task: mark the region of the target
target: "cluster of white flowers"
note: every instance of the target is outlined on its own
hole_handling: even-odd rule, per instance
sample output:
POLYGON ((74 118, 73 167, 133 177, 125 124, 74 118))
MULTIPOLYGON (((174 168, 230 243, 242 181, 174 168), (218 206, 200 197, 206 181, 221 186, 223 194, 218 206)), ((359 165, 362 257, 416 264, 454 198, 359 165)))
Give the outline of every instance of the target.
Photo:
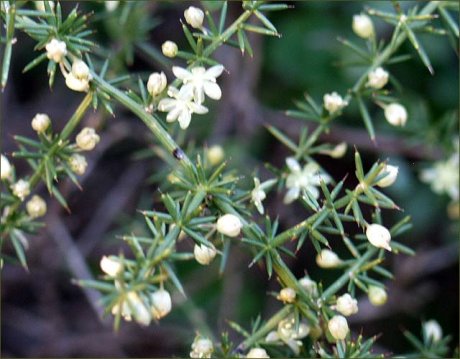
POLYGON ((268 333, 265 339, 266 342, 276 344, 276 343, 285 344, 297 355, 300 353, 300 348, 302 345, 301 339, 305 338, 310 332, 310 327, 304 322, 300 322, 297 327, 296 324, 295 317, 292 316, 280 321, 276 331, 272 331, 268 333))

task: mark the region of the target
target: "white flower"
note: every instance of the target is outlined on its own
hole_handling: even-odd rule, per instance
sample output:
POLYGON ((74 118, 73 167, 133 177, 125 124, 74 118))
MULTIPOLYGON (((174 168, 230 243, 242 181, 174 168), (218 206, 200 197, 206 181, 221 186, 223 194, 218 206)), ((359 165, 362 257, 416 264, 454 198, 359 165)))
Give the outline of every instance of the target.
POLYGON ((262 201, 266 198, 266 194, 264 190, 262 189, 261 188, 260 181, 258 178, 254 178, 254 188, 251 193, 251 200, 255 205, 257 209, 260 214, 264 214, 264 208, 262 204, 262 201))
POLYGON ((349 331, 348 323, 347 322, 346 318, 340 315, 336 315, 329 320, 328 324, 328 328, 332 336, 337 340, 341 340, 345 339, 349 331))
POLYGON ((29 182, 22 179, 20 179, 15 183, 11 185, 11 189, 12 189, 14 195, 20 199, 22 202, 30 193, 30 187, 29 182))
POLYGON ((368 291, 368 296, 370 303, 374 305, 375 306, 379 306, 384 305, 387 301, 387 292, 383 288, 376 286, 369 286, 368 291))
POLYGON ((396 126, 405 126, 405 125, 407 121, 408 115, 406 110, 405 107, 397 103, 391 103, 393 104, 386 105, 384 108, 384 114, 386 119, 391 125, 396 126))
POLYGON ((85 173, 87 166, 87 162, 84 156, 78 154, 74 154, 68 159, 68 163, 69 165, 71 170, 78 175, 82 175, 85 173))
POLYGON ((339 111, 348 105, 348 102, 343 99, 337 92, 332 92, 332 93, 324 95, 323 100, 324 104, 324 108, 331 114, 332 114, 339 111))
POLYGON ((36 218, 44 216, 46 214, 47 208, 46 202, 39 196, 38 195, 34 195, 26 204, 26 208, 27 212, 31 218, 36 218))
POLYGON ((223 234, 229 237, 237 237, 240 233, 243 226, 241 220, 236 216, 232 214, 225 214, 218 219, 216 228, 218 232, 223 234))
POLYGON ((323 249, 316 257, 316 262, 319 267, 324 268, 334 268, 341 264, 341 260, 340 259, 335 252, 332 251, 327 249, 323 249))
POLYGON ((382 68, 383 67, 379 67, 369 73, 368 75, 368 79, 367 86, 376 89, 380 89, 384 87, 387 83, 389 78, 389 73, 382 68))
POLYGON ((214 166, 222 162, 224 158, 225 154, 225 153, 222 147, 218 145, 214 145, 207 149, 206 155, 209 162, 212 166, 214 166))
POLYGON ((360 37, 366 39, 372 37, 374 34, 374 28, 373 23, 369 16, 368 16, 364 14, 360 14, 358 15, 354 15, 353 17, 352 28, 355 33, 360 37))
POLYGON ((112 277, 116 277, 122 270, 122 264, 118 260, 111 257, 103 256, 100 262, 100 266, 103 272, 112 277))
POLYGON ((50 117, 46 114, 37 113, 34 117, 31 122, 31 126, 37 133, 41 133, 45 132, 48 127, 50 126, 51 122, 50 117))
POLYGON ((302 345, 301 339, 305 338, 310 332, 310 327, 306 323, 302 322, 298 323, 298 327, 296 331, 296 322, 294 317, 291 316, 279 322, 277 330, 271 332, 266 336, 265 341, 268 343, 277 343, 281 342, 289 346, 292 351, 297 355, 300 353, 300 348, 302 345))
POLYGON ((173 87, 169 87, 168 92, 169 98, 162 99, 159 103, 158 106, 159 111, 168 112, 166 120, 169 122, 173 122, 178 120, 179 124, 182 129, 186 129, 189 125, 191 120, 191 116, 193 113, 204 114, 208 112, 208 110, 205 106, 195 103, 192 98, 191 94, 188 89, 183 86, 179 91, 173 87))
POLYGON ((459 155, 458 150, 449 158, 445 161, 441 161, 435 162, 433 167, 422 171, 420 177, 423 182, 431 183, 431 189, 436 193, 440 194, 445 193, 449 195, 453 201, 458 201, 459 197, 459 155))
POLYGON ((117 0, 108 0, 103 3, 105 3, 105 7, 108 12, 112 12, 116 10, 118 7, 120 2, 117 0))
POLYGON ((270 358, 265 349, 256 347, 251 349, 246 356, 246 358, 270 358))
POLYGON ((66 85, 71 89, 75 91, 82 92, 87 92, 89 89, 89 82, 92 78, 90 71, 86 63, 78 59, 73 62, 71 72, 66 74, 63 69, 63 73, 66 79, 66 85))
POLYGON ((51 41, 46 44, 45 48, 47 52, 47 58, 57 63, 60 63, 67 54, 66 42, 58 40, 54 38, 51 41))
POLYGON ((379 224, 372 224, 367 227, 366 232, 366 236, 368 240, 373 246, 391 251, 390 243, 391 239, 391 235, 387 228, 379 224))
POLYGON ((173 58, 177 55, 178 49, 177 45, 175 42, 171 41, 167 41, 162 44, 162 53, 167 57, 173 58))
POLYGON ((299 283, 302 288, 311 296, 317 296, 318 292, 317 290, 317 286, 316 282, 312 280, 307 276, 303 277, 304 278, 299 279, 299 283))
POLYGON ((211 340, 203 337, 197 336, 194 340, 191 347, 192 351, 190 353, 190 357, 193 358, 211 358, 211 356, 214 350, 213 344, 211 340))
POLYGON ((357 301, 356 299, 352 298, 350 294, 346 293, 338 298, 336 304, 336 310, 345 316, 349 316, 358 312, 358 308, 357 301))
POLYGON ((199 244, 195 244, 194 249, 194 256, 197 262, 203 265, 207 265, 210 264, 216 255, 217 252, 215 247, 211 243, 211 247, 209 247, 203 244, 197 245, 199 244))
POLYGON ((286 187, 289 189, 284 198, 284 203, 287 204, 291 203, 300 196, 302 189, 315 198, 319 198, 319 192, 316 187, 320 185, 322 179, 326 184, 330 181, 330 177, 326 174, 320 172, 319 166, 313 162, 306 164, 302 170, 297 160, 292 157, 286 158, 286 163, 291 172, 286 179, 286 187))
POLYGON ((429 320, 423 324, 423 329, 424 335, 426 338, 432 342, 437 342, 442 339, 442 329, 438 322, 435 320, 429 320))
POLYGON ((204 13, 201 9, 191 6, 184 11, 184 16, 186 20, 186 22, 194 28, 199 29, 201 28, 203 23, 204 17, 204 13))
POLYGON ((205 98, 205 94, 212 99, 219 100, 222 94, 219 86, 216 82, 216 78, 220 76, 225 68, 221 65, 216 65, 206 70, 204 67, 193 67, 190 71, 182 67, 174 66, 172 70, 175 76, 183 82, 184 91, 192 93, 195 102, 199 104, 203 103, 205 98))
POLYGON ((0 175, 1 180, 9 179, 11 177, 13 168, 12 167, 6 156, 2 155, 1 156, 1 165, 0 163, 1 171, 1 177, 0 175))
POLYGON ((149 93, 153 98, 163 92, 167 85, 167 80, 166 76, 163 71, 162 73, 155 72, 150 75, 147 84, 147 89, 149 93))
POLYGON ((287 287, 282 289, 277 297, 277 299, 281 301, 285 304, 294 302, 296 297, 296 292, 293 288, 287 287))
POLYGON ((385 177, 384 177, 377 182, 376 185, 383 188, 386 187, 390 186, 396 181, 398 174, 399 169, 397 166, 389 165, 384 165, 386 166, 382 169, 381 174, 386 173, 385 177))
POLYGON ((93 128, 85 127, 80 132, 76 137, 76 143, 78 147, 82 150, 87 151, 89 151, 95 148, 96 144, 100 142, 100 136, 98 135, 97 134, 93 128))
POLYGON ((171 311, 172 305, 171 297, 168 291, 164 290, 165 289, 161 289, 151 294, 151 300, 152 304, 151 311, 153 315, 157 320, 167 315, 171 311))

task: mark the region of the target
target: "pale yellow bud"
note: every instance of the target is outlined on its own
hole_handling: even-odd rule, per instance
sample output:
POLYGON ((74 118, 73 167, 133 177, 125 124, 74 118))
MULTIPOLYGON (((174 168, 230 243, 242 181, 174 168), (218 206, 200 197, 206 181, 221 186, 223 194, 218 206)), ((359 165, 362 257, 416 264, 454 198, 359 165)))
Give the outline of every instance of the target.
POLYGON ((211 244, 211 248, 203 244, 197 245, 199 244, 195 244, 194 249, 194 256, 197 262, 203 265, 209 265, 212 261, 216 255, 217 252, 214 246, 214 245, 211 244))
POLYGON ((386 187, 390 186, 396 181, 398 174, 399 168, 396 166, 391 165, 387 165, 382 169, 381 173, 387 173, 386 176, 379 180, 376 184, 378 186, 383 188, 386 187))
POLYGON ((36 218, 44 216, 46 214, 47 208, 46 202, 39 196, 38 195, 34 195, 26 204, 26 208, 27 212, 31 218, 36 218))
POLYGON ((151 304, 152 302, 151 311, 153 316, 157 319, 159 319, 167 315, 171 311, 172 305, 171 297, 168 291, 164 290, 165 289, 161 289, 151 294, 151 304))
POLYGON ((232 214, 226 214, 224 215, 218 219, 217 224, 217 231, 227 236, 232 237, 236 237, 240 234, 242 226, 243 226, 239 218, 236 216, 232 214))
POLYGON ((354 15, 353 17, 352 28, 355 33, 360 37, 366 39, 371 38, 374 34, 374 28, 373 23, 370 17, 364 14, 359 14, 361 15, 354 15))
POLYGON ((212 166, 219 164, 223 161, 225 154, 225 153, 222 147, 218 145, 215 145, 207 149, 207 158, 209 162, 212 166))
POLYGON ((71 170, 78 175, 82 175, 85 173, 87 166, 87 162, 84 156, 83 156, 79 154, 74 154, 69 158, 68 162, 71 170))
POLYGON ((277 299, 281 301, 285 304, 294 302, 296 298, 296 292, 293 288, 287 287, 282 289, 277 297, 277 299))
POLYGON ((358 308, 357 301, 356 299, 352 298, 350 294, 346 293, 338 298, 337 301, 336 306, 336 310, 345 316, 349 316, 358 312, 358 308))
POLYGON ((390 243, 391 239, 391 235, 387 228, 379 224, 372 224, 367 227, 366 232, 366 236, 368 240, 373 246, 391 251, 390 243))
POLYGON ((127 303, 131 312, 131 314, 134 318, 136 322, 142 325, 147 326, 151 323, 151 316, 146 306, 143 301, 136 292, 130 291, 127 295, 127 303))
POLYGON ((336 253, 332 251, 327 249, 323 249, 316 257, 316 262, 319 267, 324 268, 334 268, 338 266, 341 262, 340 258, 338 257, 336 253))
POLYGON ((51 122, 50 117, 46 114, 37 113, 32 120, 31 125, 31 126, 37 133, 41 133, 45 132, 48 127, 50 126, 51 122))
POLYGON ((334 339, 338 340, 342 340, 345 339, 349 331, 348 323, 347 322, 346 318, 340 315, 336 315, 329 320, 328 324, 328 328, 330 332, 334 339))
POLYGON ((332 93, 324 95, 323 100, 324 104, 324 108, 331 114, 332 114, 341 110, 348 105, 348 102, 343 99, 337 92, 332 92, 332 93))
POLYGON ((150 75, 147 84, 147 89, 149 93, 153 98, 163 92, 167 85, 167 80, 166 76, 163 71, 162 73, 155 72, 150 75))
POLYGON ((97 134, 93 128, 85 127, 80 132, 76 137, 76 143, 79 148, 85 151, 89 151, 93 149, 100 140, 100 138, 97 134))
POLYGON ((173 58, 177 55, 178 49, 177 45, 175 42, 171 41, 167 41, 163 43, 162 48, 162 53, 167 57, 173 58))
POLYGON ((100 262, 100 266, 103 272, 112 277, 116 277, 122 270, 122 265, 118 260, 111 257, 103 256, 100 262))
POLYGON ((368 293, 368 297, 370 302, 375 306, 380 306, 384 305, 387 301, 388 295, 387 297, 387 292, 383 288, 376 286, 369 286, 368 293))
POLYGON ((405 125, 407 121, 408 115, 406 110, 405 107, 397 103, 391 103, 393 104, 386 105, 384 109, 384 114, 386 119, 391 125, 396 126, 405 126, 405 125))

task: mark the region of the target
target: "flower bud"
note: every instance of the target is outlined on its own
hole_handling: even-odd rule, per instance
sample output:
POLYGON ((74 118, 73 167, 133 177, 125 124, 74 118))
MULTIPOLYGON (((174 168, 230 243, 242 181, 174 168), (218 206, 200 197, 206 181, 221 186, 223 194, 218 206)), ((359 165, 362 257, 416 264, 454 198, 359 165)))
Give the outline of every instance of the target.
POLYGON ((293 288, 287 287, 282 289, 277 297, 277 299, 281 301, 285 304, 294 302, 296 298, 296 292, 293 288))
POLYGON ((337 301, 336 306, 336 310, 345 316, 349 316, 358 312, 358 308, 357 301, 356 299, 352 298, 350 294, 346 293, 338 298, 337 301))
POLYGON ((138 323, 145 326, 149 325, 151 320, 151 316, 146 306, 143 301, 136 292, 130 291, 127 295, 127 303, 132 315, 136 321, 138 323))
POLYGON ((396 166, 391 165, 387 165, 382 169, 381 173, 387 173, 386 176, 379 180, 376 184, 377 186, 382 187, 382 188, 391 186, 396 180, 398 175, 398 170, 400 169, 396 166))
POLYGON ((316 282, 312 280, 307 276, 305 276, 299 280, 299 284, 306 292, 312 296, 317 296, 318 292, 317 290, 317 286, 316 282))
POLYGON ((0 175, 1 180, 9 179, 11 177, 13 169, 9 161, 6 156, 2 155, 1 156, 1 162, 0 166, 1 172, 1 177, 0 175))
POLYGON ((85 127, 80 132, 76 137, 76 143, 79 148, 85 151, 89 151, 93 149, 100 140, 100 138, 97 134, 93 128, 85 127))
POLYGON ((333 158, 340 158, 344 156, 347 150, 347 144, 346 142, 342 142, 338 144, 329 152, 329 155, 333 158))
POLYGON ((215 247, 211 243, 211 247, 205 246, 207 245, 201 244, 202 245, 195 244, 194 249, 194 256, 197 262, 203 265, 209 265, 217 254, 215 247))
POLYGON ((373 23, 370 17, 364 14, 360 14, 358 15, 354 15, 353 17, 352 28, 356 35, 357 35, 362 38, 367 39, 373 36, 374 34, 374 28, 373 23))
POLYGON ((197 336, 192 344, 191 348, 192 350, 190 353, 190 357, 193 358, 211 358, 211 356, 214 350, 213 344, 211 340, 210 339, 197 336))
POLYGON ((389 73, 382 68, 383 67, 379 67, 369 73, 368 78, 367 86, 372 88, 375 89, 380 89, 384 87, 387 83, 389 78, 389 73))
POLYGON ((429 340, 434 343, 435 342, 437 342, 442 339, 442 329, 438 322, 435 320, 429 320, 423 324, 423 328, 424 336, 429 340))
POLYGON ((65 74, 66 80, 66 85, 71 89, 75 91, 82 92, 87 92, 89 89, 89 82, 92 78, 90 71, 86 63, 78 59, 73 62, 71 73, 65 74))
POLYGON ((33 119, 32 118, 31 126, 37 133, 41 133, 45 132, 48 127, 50 126, 51 122, 50 118, 47 114, 43 114, 37 113, 33 119))
POLYGON ((375 306, 379 306, 384 305, 387 301, 387 295, 386 290, 382 288, 377 286, 369 286, 368 291, 368 297, 370 302, 375 306))
POLYGON ((366 232, 366 236, 368 240, 373 246, 391 251, 390 243, 391 239, 391 235, 387 228, 379 224, 372 224, 367 227, 366 232))
POLYGON ((149 93, 153 98, 163 92, 167 85, 167 80, 166 76, 163 71, 162 73, 155 72, 150 75, 147 84, 147 89, 149 93))
POLYGON ((243 225, 238 217, 232 214, 226 214, 224 215, 218 219, 217 224, 217 231, 227 236, 232 237, 237 237, 240 233, 241 229, 243 225))
POLYGON ((122 270, 122 264, 117 260, 112 257, 103 256, 100 262, 100 266, 103 272, 112 277, 116 277, 122 270))
POLYGON ((337 92, 333 92, 329 94, 325 94, 323 98, 324 104, 325 109, 331 114, 335 113, 335 112, 339 111, 348 105, 348 102, 343 99, 337 92))
POLYGON ((72 65, 72 74, 78 79, 88 79, 90 75, 90 71, 89 68, 84 61, 80 60, 75 60, 72 65))
POLYGON ((44 216, 46 214, 47 208, 46 202, 39 196, 38 195, 34 195, 26 204, 26 208, 27 212, 31 218, 36 218, 44 216))
POLYGON ((225 155, 224 151, 222 147, 218 145, 215 145, 207 149, 207 158, 209 162, 212 166, 219 164, 223 161, 225 155))
POLYGON ((396 126, 405 126, 405 125, 407 121, 408 115, 406 110, 405 107, 397 103, 391 103, 393 104, 386 105, 384 109, 384 114, 386 119, 391 125, 396 126))
POLYGON ((186 22, 194 28, 199 29, 201 28, 203 23, 204 17, 204 13, 201 9, 191 6, 189 8, 184 11, 184 15, 186 22))
POLYGON ((157 319, 159 319, 167 315, 171 311, 172 305, 171 297, 168 291, 164 290, 165 289, 161 289, 151 294, 151 301, 152 305, 151 310, 153 316, 157 319))
POLYGON ((108 12, 112 12, 116 10, 118 8, 120 1, 116 0, 106 0, 108 1, 104 1, 105 7, 108 12))
POLYGON ((68 161, 70 168, 74 173, 78 175, 82 175, 85 173, 87 166, 87 162, 84 156, 83 156, 79 154, 73 154, 69 159, 68 161))
POLYGON ((341 262, 340 258, 338 257, 336 253, 332 251, 327 249, 323 249, 316 257, 316 262, 319 267, 324 268, 333 268, 339 265, 341 262))
POLYGON ((328 328, 332 336, 337 340, 341 340, 345 339, 349 331, 348 323, 347 322, 346 318, 340 315, 336 315, 329 320, 328 324, 328 328))
POLYGON ((252 348, 248 353, 246 356, 246 358, 270 358, 265 349, 261 348, 252 348))
POLYGON ((21 179, 12 185, 11 184, 11 188, 12 190, 14 195, 19 198, 20 198, 22 202, 30 193, 30 187, 29 182, 22 179, 21 179))
POLYGON ((67 54, 66 43, 63 41, 58 40, 54 38, 51 41, 46 44, 45 48, 47 52, 47 58, 57 63, 60 63, 67 54))
POLYGON ((162 52, 164 56, 168 57, 173 58, 177 55, 178 49, 177 45, 175 42, 171 41, 167 41, 162 44, 162 52))

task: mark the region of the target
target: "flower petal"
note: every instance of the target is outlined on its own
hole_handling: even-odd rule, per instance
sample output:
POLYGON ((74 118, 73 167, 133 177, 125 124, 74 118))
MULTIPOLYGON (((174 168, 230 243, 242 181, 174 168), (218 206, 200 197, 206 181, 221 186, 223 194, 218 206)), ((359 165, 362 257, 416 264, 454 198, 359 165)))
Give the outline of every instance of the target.
POLYGON ((291 203, 298 198, 300 193, 300 189, 298 187, 294 187, 290 189, 289 190, 286 194, 283 201, 285 204, 289 204, 291 203))
POLYGON ((293 157, 290 157, 286 158, 286 163, 289 169, 293 172, 300 172, 301 170, 301 168, 297 160, 293 157))
POLYGON ((207 81, 207 82, 204 83, 204 91, 208 97, 212 98, 210 99, 218 100, 221 98, 222 94, 220 87, 215 83, 207 81))
POLYGON ((172 69, 173 74, 179 79, 183 81, 185 81, 189 80, 192 76, 191 71, 190 73, 187 69, 177 66, 173 66, 172 69))
POLYGON ((206 71, 206 78, 210 78, 208 77, 214 78, 219 77, 222 73, 224 69, 224 66, 220 65, 217 65, 213 66, 206 71))
POLYGON ((184 129, 188 128, 189 125, 191 120, 191 113, 188 111, 184 109, 180 114, 178 118, 178 122, 179 122, 181 128, 184 129))
POLYGON ((189 108, 191 109, 193 113, 201 114, 205 114, 208 112, 208 108, 200 104, 194 103, 195 102, 190 102, 189 104, 189 108))
POLYGON ((177 119, 180 114, 182 110, 180 107, 175 107, 175 108, 171 110, 168 114, 166 118, 167 122, 173 122, 177 119))

